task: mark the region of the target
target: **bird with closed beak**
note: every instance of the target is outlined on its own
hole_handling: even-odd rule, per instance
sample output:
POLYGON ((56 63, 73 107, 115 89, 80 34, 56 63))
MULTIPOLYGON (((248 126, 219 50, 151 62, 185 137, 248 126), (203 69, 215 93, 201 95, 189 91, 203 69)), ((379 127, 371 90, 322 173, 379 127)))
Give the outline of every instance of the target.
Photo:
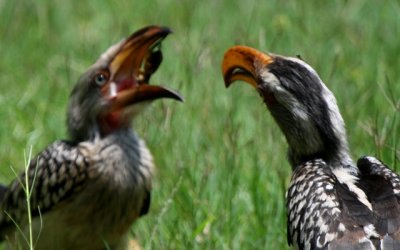
POLYGON ((10 185, 1 187, 0 237, 14 249, 82 249, 127 249, 129 230, 134 221, 148 212, 150 204, 151 183, 154 167, 152 156, 145 143, 131 128, 132 120, 143 108, 154 100, 162 98, 170 98, 181 101, 182 97, 176 92, 167 88, 149 84, 150 78, 162 62, 161 42, 171 31, 167 27, 149 26, 137 31, 127 38, 109 48, 79 79, 71 93, 67 113, 68 140, 62 140, 54 142, 38 154, 31 160, 27 171, 14 180, 10 185), (27 198, 25 181, 27 179, 31 194, 27 198), (30 234, 33 241, 33 247, 26 243, 30 234), (28 213, 32 214, 32 223, 28 223, 28 213), (26 201, 29 197, 30 210, 28 210, 26 201))
POLYGON ((234 46, 226 51, 222 64, 222 73, 227 87, 236 81, 244 81, 256 89, 288 142, 288 159, 293 171, 289 188, 286 195, 287 215, 287 233, 288 243, 300 249, 400 249, 400 177, 377 158, 369 156, 362 157, 355 163, 350 156, 345 126, 334 96, 322 81, 314 69, 299 58, 287 57, 265 53, 246 46, 234 46))

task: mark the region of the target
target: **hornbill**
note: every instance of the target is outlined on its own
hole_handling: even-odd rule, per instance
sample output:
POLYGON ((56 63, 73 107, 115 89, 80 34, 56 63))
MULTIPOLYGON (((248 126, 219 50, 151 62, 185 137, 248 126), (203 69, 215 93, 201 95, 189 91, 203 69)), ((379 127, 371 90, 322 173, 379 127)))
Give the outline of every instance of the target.
POLYGON ((298 249, 400 249, 400 177, 375 157, 367 156, 361 157, 355 164, 350 156, 344 123, 332 92, 327 88, 313 68, 299 58, 287 57, 271 54, 267 54, 246 46, 234 46, 226 51, 222 64, 222 71, 226 87, 239 80, 248 83, 256 89, 288 142, 288 159, 293 171, 289 188, 286 194, 287 218, 287 236, 289 245, 293 245, 298 249))
POLYGON ((153 100, 161 98, 170 98, 182 101, 180 94, 167 88, 149 84, 150 78, 162 62, 161 42, 171 31, 167 27, 149 26, 137 31, 127 38, 112 46, 81 76, 71 93, 67 113, 67 124, 69 139, 57 141, 51 144, 30 161, 27 171, 14 180, 8 187, 2 186, 0 222, 0 237, 9 241, 12 247, 28 248, 26 242, 31 228, 34 249, 127 249, 129 229, 135 220, 148 212, 150 204, 151 180, 154 166, 152 156, 145 143, 131 128, 132 120, 138 112, 153 100), (30 212, 26 204, 27 198, 25 180, 28 180, 30 191, 30 212), (28 225, 28 213, 32 214, 32 224, 28 225))

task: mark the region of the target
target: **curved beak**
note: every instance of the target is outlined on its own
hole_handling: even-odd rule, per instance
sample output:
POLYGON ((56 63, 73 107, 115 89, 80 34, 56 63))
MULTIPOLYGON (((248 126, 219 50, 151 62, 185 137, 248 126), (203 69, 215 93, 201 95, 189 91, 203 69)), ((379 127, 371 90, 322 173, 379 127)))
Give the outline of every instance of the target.
POLYGON ((169 98, 177 100, 183 102, 183 97, 177 92, 173 90, 169 89, 165 87, 154 85, 142 84, 131 89, 120 92, 114 99, 112 103, 111 102, 110 112, 117 111, 122 109, 130 105, 146 101, 149 101, 161 98, 169 98))
POLYGON ((149 85, 149 80, 152 75, 158 68, 162 61, 161 44, 162 40, 172 32, 168 27, 149 26, 139 30, 118 44, 113 46, 105 53, 104 57, 109 57, 108 54, 113 54, 108 64, 109 78, 109 82, 102 87, 102 93, 111 100, 111 112, 139 102, 148 101, 163 98, 171 98, 176 100, 183 101, 182 96, 177 92, 164 87, 153 85, 149 85))
POLYGON ((251 85, 256 88, 260 79, 261 69, 265 69, 268 65, 272 63, 274 59, 273 57, 265 54, 255 49, 245 46, 233 46, 226 51, 224 57, 222 64, 222 73, 224 78, 225 86, 229 87, 233 82, 241 80, 251 85))

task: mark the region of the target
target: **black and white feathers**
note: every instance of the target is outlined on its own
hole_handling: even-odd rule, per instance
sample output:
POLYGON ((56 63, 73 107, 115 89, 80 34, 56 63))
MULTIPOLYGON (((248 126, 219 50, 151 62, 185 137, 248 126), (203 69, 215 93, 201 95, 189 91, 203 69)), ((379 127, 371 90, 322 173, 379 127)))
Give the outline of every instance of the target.
POLYGON ((160 98, 183 99, 178 93, 163 87, 149 84, 150 77, 158 68, 162 60, 160 42, 171 32, 167 27, 149 26, 138 31, 110 48, 80 77, 71 94, 67 114, 68 140, 54 142, 32 159, 26 174, 22 174, 7 187, 0 187, 0 239, 7 239, 12 249, 27 249, 31 247, 38 249, 126 249, 128 245, 129 228, 139 217, 147 213, 150 203, 151 181, 154 167, 152 157, 145 143, 131 129, 132 120, 145 104, 160 98), (31 196, 27 195, 25 183, 26 178, 31 192, 31 196), (28 246, 29 234, 32 238, 34 246, 28 246), (32 216, 32 222, 27 221, 29 212, 32 216), (30 209, 28 209, 26 201, 29 197, 30 209))
POLYGON ((400 249, 400 177, 378 160, 368 156, 360 158, 356 165, 350 156, 344 123, 340 113, 334 96, 321 80, 313 68, 300 59, 267 54, 245 46, 234 46, 225 53, 222 69, 226 86, 237 80, 242 80, 256 88, 286 138, 288 145, 288 158, 293 170, 293 174, 287 196, 287 234, 289 243, 299 249, 400 249))
POLYGON ((400 229, 399 183, 399 177, 378 160, 372 157, 363 157, 358 161, 359 175, 350 175, 340 169, 334 169, 321 159, 308 161, 297 167, 294 171, 289 189, 287 193, 288 225, 288 243, 295 245, 299 249, 400 249, 399 235, 400 229))

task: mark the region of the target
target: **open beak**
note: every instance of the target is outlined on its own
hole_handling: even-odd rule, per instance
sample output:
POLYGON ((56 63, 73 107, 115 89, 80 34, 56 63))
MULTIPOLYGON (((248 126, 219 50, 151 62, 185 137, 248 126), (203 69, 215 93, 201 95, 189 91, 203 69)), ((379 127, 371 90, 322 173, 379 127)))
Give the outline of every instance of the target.
POLYGON ((263 69, 273 62, 273 57, 265 54, 255 49, 245 46, 233 46, 226 51, 224 57, 222 64, 222 71, 226 88, 229 87, 233 82, 241 80, 251 85, 256 88, 258 84, 260 77, 261 70, 263 69))
POLYGON ((162 41, 167 35, 171 33, 170 29, 165 27, 153 26, 148 26, 136 32, 116 46, 118 46, 114 56, 111 59, 108 65, 108 69, 110 75, 108 83, 102 87, 102 92, 110 101, 110 112, 117 111, 133 104, 145 101, 149 101, 161 98, 171 98, 176 100, 183 101, 182 96, 178 93, 165 87, 154 85, 149 85, 149 81, 151 76, 157 69, 161 63, 162 59, 162 55, 160 46, 162 41))
POLYGON ((153 100, 161 98, 169 98, 174 99, 179 101, 183 101, 183 97, 177 92, 173 90, 161 86, 145 84, 141 84, 131 89, 122 91, 114 98, 110 108, 111 112, 120 110, 130 105, 141 102, 153 100))

